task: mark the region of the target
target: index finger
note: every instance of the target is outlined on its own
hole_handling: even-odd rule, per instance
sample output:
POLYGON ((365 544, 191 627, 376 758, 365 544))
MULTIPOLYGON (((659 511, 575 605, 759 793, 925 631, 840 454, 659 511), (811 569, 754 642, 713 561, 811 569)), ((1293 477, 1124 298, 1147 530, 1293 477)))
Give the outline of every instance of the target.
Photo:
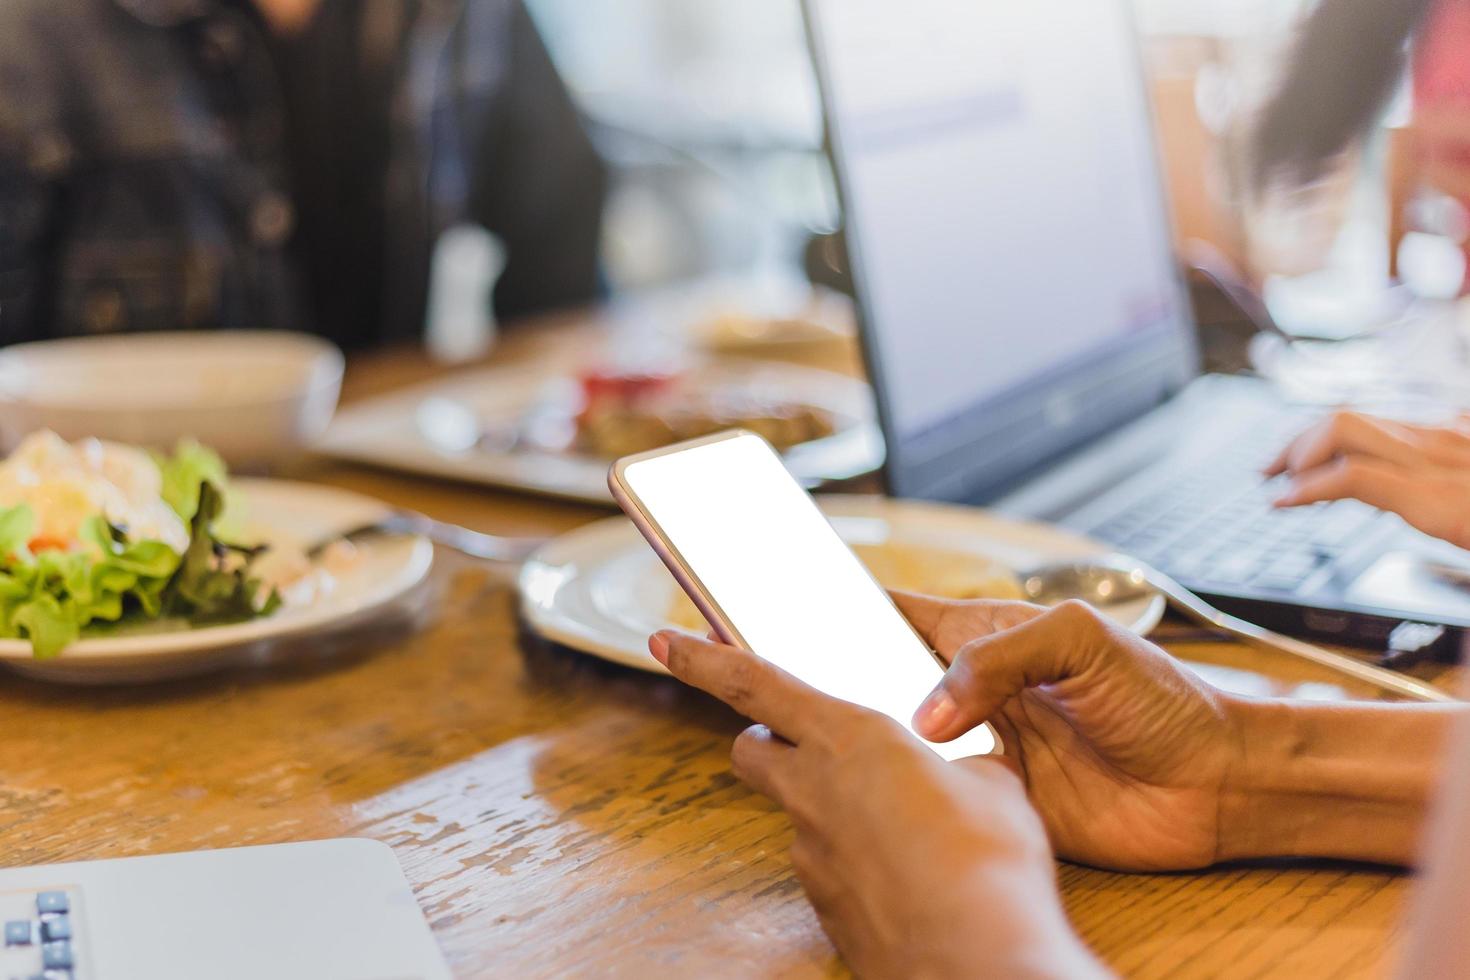
POLYGON ((1380 509, 1402 514, 1412 508, 1417 495, 1422 489, 1420 481, 1406 475, 1399 469, 1369 458, 1350 456, 1298 475, 1291 486, 1275 503, 1278 508, 1296 507, 1315 503, 1352 498, 1380 509))
POLYGON ((819 692, 750 652, 675 631, 665 630, 651 636, 649 646, 651 654, 680 680, 719 699, 744 716, 765 725, 788 741, 797 744, 823 724, 834 709, 846 704, 819 692))
POLYGON ((977 637, 1004 631, 1034 618, 1044 611, 1041 607, 1017 600, 995 599, 944 599, 890 590, 890 596, 900 611, 927 645, 946 661, 950 661, 965 644, 977 637))
POLYGON ((1400 424, 1351 412, 1338 412, 1299 436, 1288 445, 1265 471, 1269 477, 1287 472, 1300 473, 1328 464, 1335 458, 1349 454, 1371 456, 1396 465, 1412 465, 1422 459, 1424 451, 1413 431, 1400 424))
POLYGON ((914 629, 931 649, 937 645, 940 625, 952 605, 951 601, 909 592, 889 589, 889 596, 914 629))

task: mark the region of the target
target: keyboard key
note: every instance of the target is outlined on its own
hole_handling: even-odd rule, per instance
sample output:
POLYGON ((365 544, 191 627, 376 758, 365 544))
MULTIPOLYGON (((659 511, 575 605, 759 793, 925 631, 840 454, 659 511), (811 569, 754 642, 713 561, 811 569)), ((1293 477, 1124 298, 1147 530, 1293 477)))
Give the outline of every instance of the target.
POLYGON ((1182 581, 1195 578, 1204 566, 1204 562, 1199 557, 1191 555, 1187 555, 1179 558, 1174 558, 1161 563, 1162 570, 1172 577, 1182 581))
POLYGON ((1204 570, 1204 577, 1212 583, 1224 585, 1237 585, 1246 583, 1255 573, 1259 564, 1256 558, 1250 555, 1242 555, 1229 558, 1219 564, 1204 570))
POLYGON ((1161 486, 1156 486, 1094 524, 1092 534, 1178 577, 1208 588, 1209 583, 1233 590, 1259 586, 1278 592, 1296 592, 1358 543, 1380 518, 1372 509, 1351 501, 1278 512, 1271 503, 1281 490, 1280 481, 1262 481, 1245 461, 1246 457, 1273 458, 1287 439, 1306 425, 1299 420, 1285 420, 1279 433, 1267 424, 1250 433, 1249 444, 1230 446, 1161 486))
POLYGON ((70 941, 60 941, 43 944, 42 949, 42 964, 46 970, 58 969, 70 970, 73 965, 73 953, 70 941))
POLYGON ((1303 545, 1311 540, 1313 530, 1309 524, 1298 519, 1292 519, 1278 522, 1280 540, 1286 543, 1298 545, 1303 545))
POLYGON ((1314 528, 1313 541, 1318 545, 1341 547, 1352 543, 1379 516, 1375 513, 1356 509, 1344 512, 1330 510, 1320 515, 1322 521, 1314 528))
POLYGON ((37 897, 37 906, 39 914, 58 913, 65 913, 69 911, 69 900, 65 891, 49 891, 40 893, 37 897))
POLYGON ((1258 577, 1250 582, 1251 587, 1272 591, 1287 593, 1295 593, 1302 585, 1305 577, 1277 576, 1268 573, 1258 577))
POLYGON ((1266 565, 1260 572, 1260 577, 1265 578, 1300 581, 1305 579, 1318 567, 1318 563, 1312 556, 1297 554, 1285 555, 1273 562, 1266 565))
POLYGON ((1314 546, 1300 552, 1311 560, 1314 570, 1335 564, 1346 549, 1327 549, 1314 546))
POLYGON ((67 940, 72 938, 72 932, 68 915, 63 914, 44 917, 41 924, 41 933, 44 941, 52 941, 67 940))
POLYGON ((30 921, 22 920, 20 921, 6 921, 4 928, 4 941, 6 946, 30 945, 32 941, 32 926, 30 921))
POLYGON ((64 970, 59 969, 57 970, 48 970, 43 973, 38 980, 73 980, 74 975, 72 971, 68 969, 64 970))

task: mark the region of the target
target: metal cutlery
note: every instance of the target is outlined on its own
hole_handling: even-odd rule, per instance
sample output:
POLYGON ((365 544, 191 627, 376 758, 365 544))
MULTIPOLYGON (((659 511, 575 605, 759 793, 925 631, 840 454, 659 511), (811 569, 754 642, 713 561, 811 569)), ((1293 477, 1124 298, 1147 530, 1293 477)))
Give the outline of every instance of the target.
POLYGON ((1457 703, 1458 699, 1433 686, 1398 673, 1368 664, 1331 650, 1271 631, 1220 611, 1166 575, 1137 560, 1120 555, 1110 555, 1096 560, 1049 565, 1021 575, 1023 588, 1030 599, 1044 605, 1076 597, 1099 607, 1135 599, 1154 591, 1164 596, 1173 608, 1191 618, 1251 644, 1297 657, 1400 695, 1420 701, 1457 703))

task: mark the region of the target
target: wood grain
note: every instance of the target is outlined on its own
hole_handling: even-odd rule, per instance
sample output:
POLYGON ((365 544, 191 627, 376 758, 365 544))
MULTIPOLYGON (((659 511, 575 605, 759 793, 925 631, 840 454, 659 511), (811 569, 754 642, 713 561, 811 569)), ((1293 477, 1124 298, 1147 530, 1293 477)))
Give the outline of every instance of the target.
MULTIPOLYGON (((506 573, 442 553, 432 580, 398 622, 310 644, 279 665, 145 688, 65 689, 6 676, 0 680, 0 851, 8 864, 25 864, 351 835, 376 838, 393 846, 457 975, 467 977, 614 976, 826 977, 846 975, 790 873, 787 820, 732 779, 726 753, 743 722, 721 706, 668 680, 607 665, 522 635, 506 573)), ((1085 938, 1119 972, 1138 977, 1359 975, 1380 972, 1391 948, 1406 879, 1383 869, 1318 864, 1224 869, 1190 875, 1118 875, 1065 865, 1058 870, 1068 909, 1085 938)), ((305 475, 485 530, 549 534, 605 515, 600 510, 320 463, 305 475)), ((1230 644, 1191 644, 1180 654, 1284 690, 1330 677, 1230 644)), ((397 355, 355 365, 348 390, 356 397, 422 378, 434 370, 416 357, 397 355)), ((512 338, 500 359, 536 356, 590 328, 569 323, 512 338)))

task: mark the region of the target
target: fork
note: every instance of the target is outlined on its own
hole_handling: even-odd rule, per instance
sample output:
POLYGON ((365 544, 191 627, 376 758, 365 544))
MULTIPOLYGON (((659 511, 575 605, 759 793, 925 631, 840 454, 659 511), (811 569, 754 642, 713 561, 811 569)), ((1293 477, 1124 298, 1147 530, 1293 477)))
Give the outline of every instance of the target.
POLYGON ((316 560, 336 541, 356 542, 375 537, 394 535, 412 535, 424 537, 437 544, 484 561, 520 564, 550 539, 543 537, 506 537, 477 532, 461 526, 433 519, 425 515, 405 510, 396 510, 373 522, 355 527, 314 544, 306 552, 309 559, 316 560))

